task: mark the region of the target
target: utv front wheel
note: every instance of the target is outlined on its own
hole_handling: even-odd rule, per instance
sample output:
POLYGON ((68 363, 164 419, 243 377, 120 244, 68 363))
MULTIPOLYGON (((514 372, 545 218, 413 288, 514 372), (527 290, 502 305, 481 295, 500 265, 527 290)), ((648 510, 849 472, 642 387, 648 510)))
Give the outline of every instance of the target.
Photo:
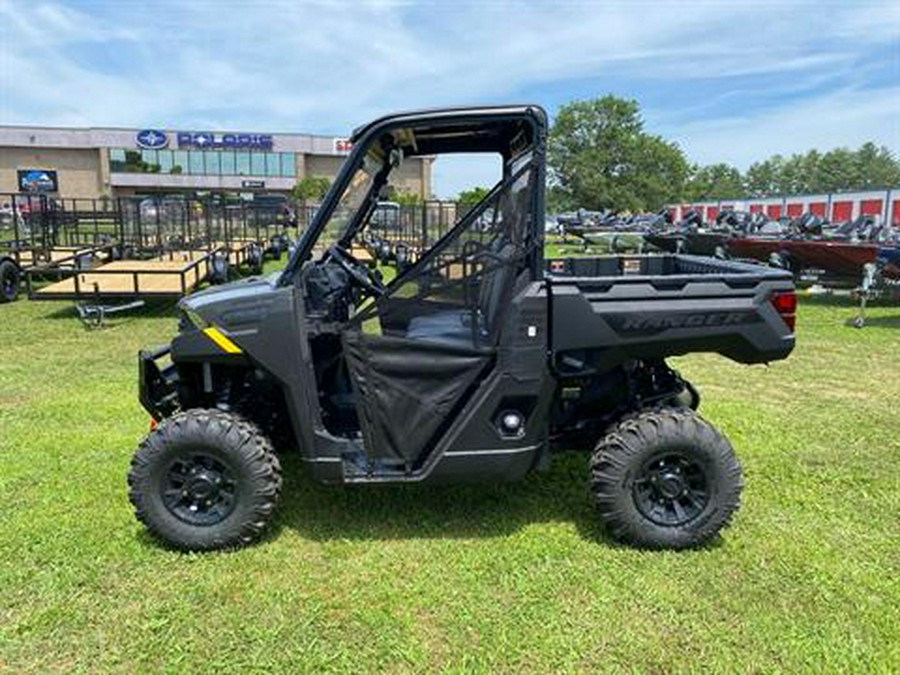
POLYGON ((598 443, 592 457, 592 489, 601 519, 615 538, 640 547, 680 549, 698 546, 710 540, 726 525, 739 507, 742 484, 741 468, 729 442, 721 433, 691 410, 664 408, 642 412, 621 422, 598 443))
POLYGON ((164 421, 144 439, 134 456, 128 476, 129 494, 136 516, 152 534, 177 548, 189 550, 208 550, 237 547, 251 543, 261 534, 275 508, 281 489, 280 465, 269 441, 254 425, 238 417, 219 411, 198 409, 180 413, 164 421))

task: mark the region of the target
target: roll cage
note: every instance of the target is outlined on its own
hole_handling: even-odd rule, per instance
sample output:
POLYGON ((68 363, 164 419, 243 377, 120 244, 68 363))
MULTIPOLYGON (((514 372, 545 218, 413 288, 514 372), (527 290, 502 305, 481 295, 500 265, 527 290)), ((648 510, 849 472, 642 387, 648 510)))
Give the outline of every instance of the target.
MULTIPOLYGON (((537 172, 530 195, 533 218, 524 242, 529 251, 529 265, 536 276, 542 270, 542 218, 536 216, 544 213, 544 161, 547 121, 545 112, 538 106, 503 106, 414 112, 387 116, 355 130, 351 138, 353 148, 310 226, 301 238, 295 252, 279 280, 279 285, 290 285, 305 261, 311 259, 313 250, 336 211, 354 177, 368 157, 382 161, 364 197, 342 231, 338 244, 345 246, 354 238, 377 207, 381 193, 391 171, 402 158, 457 153, 497 153, 502 155, 504 167, 508 167, 510 157, 529 150, 534 153, 534 164, 537 172)), ((512 178, 505 169, 503 178, 488 195, 454 226, 452 230, 471 222, 512 178)))

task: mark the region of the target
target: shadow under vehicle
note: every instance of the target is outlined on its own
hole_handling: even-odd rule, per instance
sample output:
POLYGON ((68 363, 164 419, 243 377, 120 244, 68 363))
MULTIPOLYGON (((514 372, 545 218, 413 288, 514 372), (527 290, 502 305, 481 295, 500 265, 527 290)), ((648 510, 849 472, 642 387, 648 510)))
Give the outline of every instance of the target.
POLYGON ((221 286, 181 300, 181 328, 170 344, 140 353, 140 398, 155 426, 136 451, 128 477, 130 497, 138 517, 154 535, 177 548, 202 550, 240 546, 260 536, 283 489, 278 452, 293 446, 315 480, 334 485, 517 479, 548 464, 556 450, 584 450, 591 454, 589 477, 599 517, 614 538, 650 548, 684 548, 708 542, 727 524, 740 503, 741 468, 727 439, 696 413, 700 395, 665 362, 666 357, 697 351, 717 352, 744 364, 784 359, 793 348, 796 299, 789 272, 730 261, 674 254, 544 260, 543 238, 547 118, 537 106, 505 106, 397 114, 378 119, 353 133, 353 150, 283 272, 221 286), (487 195, 417 256, 383 275, 380 267, 356 259, 393 174, 408 156, 488 152, 502 158, 502 177, 487 195))

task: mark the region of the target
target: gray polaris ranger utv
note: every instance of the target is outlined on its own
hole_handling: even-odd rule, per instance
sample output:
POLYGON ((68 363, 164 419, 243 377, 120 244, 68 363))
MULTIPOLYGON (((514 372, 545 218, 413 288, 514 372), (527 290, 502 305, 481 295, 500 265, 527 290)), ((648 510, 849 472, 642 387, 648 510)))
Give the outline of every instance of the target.
POLYGON ((591 453, 589 477, 598 515, 613 537, 647 548, 684 548, 704 543, 726 525, 739 504, 742 471, 727 439, 695 412, 700 400, 694 388, 666 365, 665 357, 697 351, 717 352, 744 364, 784 359, 793 348, 794 294, 789 272, 707 258, 670 254, 544 261, 543 241, 547 116, 535 105, 416 112, 387 116, 355 131, 352 153, 283 272, 214 288, 181 301, 181 329, 170 345, 140 354, 140 400, 157 423, 134 456, 127 482, 137 517, 159 538, 182 549, 204 550, 245 545, 259 536, 274 510, 283 484, 277 452, 294 447, 318 481, 337 484, 516 479, 548 463, 555 450, 584 450, 591 453), (388 267, 371 254, 370 222, 403 158, 462 152, 492 153, 502 159, 503 176, 484 199, 438 237, 426 232, 388 267))

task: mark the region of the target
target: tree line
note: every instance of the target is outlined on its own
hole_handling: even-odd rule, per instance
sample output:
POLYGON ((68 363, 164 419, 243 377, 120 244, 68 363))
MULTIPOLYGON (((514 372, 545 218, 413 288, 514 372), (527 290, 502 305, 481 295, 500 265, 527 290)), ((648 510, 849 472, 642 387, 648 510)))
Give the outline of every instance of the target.
POLYGON ((595 100, 577 101, 561 107, 550 131, 548 149, 549 181, 548 200, 551 211, 578 208, 653 211, 670 202, 751 198, 787 194, 828 192, 900 186, 900 163, 886 147, 867 142, 856 150, 837 148, 823 153, 816 149, 785 158, 779 155, 754 163, 744 172, 726 163, 701 166, 689 162, 677 144, 646 132, 637 102, 609 95, 595 100))
MULTIPOLYGON (((726 163, 701 166, 689 162, 681 148, 675 143, 647 132, 636 101, 609 95, 592 100, 575 101, 560 108, 548 135, 548 207, 551 212, 581 208, 593 210, 654 211, 671 202, 755 198, 787 194, 818 193, 883 188, 900 186, 900 162, 887 148, 868 141, 857 149, 837 148, 824 152, 815 149, 788 157, 776 155, 754 163, 744 172, 726 163)), ((293 195, 302 203, 319 203, 330 186, 330 180, 320 176, 306 176, 294 186, 293 195)), ((465 206, 473 206, 488 192, 483 186, 461 191, 456 200, 465 206)), ((390 200, 403 204, 415 204, 421 201, 417 194, 393 189, 390 200)))

